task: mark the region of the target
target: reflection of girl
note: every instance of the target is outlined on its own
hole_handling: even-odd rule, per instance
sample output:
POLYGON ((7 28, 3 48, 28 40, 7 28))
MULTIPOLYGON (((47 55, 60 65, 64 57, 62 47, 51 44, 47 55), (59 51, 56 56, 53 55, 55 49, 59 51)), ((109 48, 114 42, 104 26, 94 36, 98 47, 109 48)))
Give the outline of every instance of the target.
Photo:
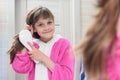
POLYGON ((84 67, 88 80, 120 80, 120 63, 119 65, 120 59, 120 0, 97 0, 98 2, 98 6, 99 10, 97 14, 94 19, 94 23, 93 21, 92 25, 85 36, 83 40, 84 41, 80 43, 78 49, 82 51, 83 55, 83 61, 84 67))
POLYGON ((37 38, 38 39, 35 39, 33 45, 31 43, 27 43, 31 46, 32 50, 28 52, 28 50, 27 49, 22 47, 23 48, 16 47, 21 44, 20 43, 18 40, 18 37, 16 38, 14 43, 11 48, 8 52, 10 54, 11 62, 13 68, 16 72, 21 73, 28 73, 28 80, 73 80, 74 72, 74 58, 69 41, 63 38, 59 35, 54 34, 55 25, 54 22, 54 18, 52 14, 47 8, 43 7, 39 7, 30 11, 27 16, 26 21, 29 26, 30 24, 29 29, 34 33, 32 37, 37 38), (35 64, 33 60, 36 60, 40 62, 35 64), (16 42, 16 46, 15 44, 16 42))

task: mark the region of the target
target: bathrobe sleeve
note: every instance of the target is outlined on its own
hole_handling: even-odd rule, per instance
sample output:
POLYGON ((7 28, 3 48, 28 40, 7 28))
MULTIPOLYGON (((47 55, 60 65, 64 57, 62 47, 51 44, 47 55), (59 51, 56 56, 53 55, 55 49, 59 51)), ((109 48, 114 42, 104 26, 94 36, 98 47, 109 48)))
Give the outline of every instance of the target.
POLYGON ((33 68, 34 67, 34 63, 30 58, 28 52, 23 53, 19 53, 19 51, 16 55, 12 64, 12 68, 13 68, 15 72, 20 73, 26 73, 30 72, 33 68))
POLYGON ((55 66, 53 72, 50 74, 52 74, 51 79, 48 80, 73 80, 74 76, 74 65, 75 61, 73 53, 71 49, 71 47, 69 41, 64 39, 60 39, 62 40, 59 40, 58 44, 57 42, 56 45, 52 48, 54 48, 53 51, 53 53, 55 54, 51 55, 55 62, 55 66))
MULTIPOLYGON (((35 67, 35 65, 34 61, 32 61, 29 55, 28 51, 24 52, 26 53, 21 53, 19 52, 16 54, 12 64, 12 67, 14 70, 15 71, 18 73, 29 73, 31 70, 32 72, 35 67)), ((33 45, 37 48, 39 48, 38 44, 34 42, 33 41, 33 45)))

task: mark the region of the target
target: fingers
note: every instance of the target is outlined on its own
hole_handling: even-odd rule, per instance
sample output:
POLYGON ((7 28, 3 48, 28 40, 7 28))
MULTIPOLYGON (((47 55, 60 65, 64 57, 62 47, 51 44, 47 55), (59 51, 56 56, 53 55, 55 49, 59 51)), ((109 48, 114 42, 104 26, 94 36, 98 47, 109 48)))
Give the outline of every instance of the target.
POLYGON ((33 29, 32 25, 28 25, 23 28, 26 29, 30 31, 32 35, 33 33, 33 29))
POLYGON ((27 41, 28 45, 33 49, 31 50, 35 49, 35 48, 32 43, 28 42, 27 41))
POLYGON ((31 29, 31 26, 27 25, 23 28, 29 30, 31 29))
POLYGON ((33 61, 34 60, 34 56, 32 55, 30 55, 30 57, 33 61))

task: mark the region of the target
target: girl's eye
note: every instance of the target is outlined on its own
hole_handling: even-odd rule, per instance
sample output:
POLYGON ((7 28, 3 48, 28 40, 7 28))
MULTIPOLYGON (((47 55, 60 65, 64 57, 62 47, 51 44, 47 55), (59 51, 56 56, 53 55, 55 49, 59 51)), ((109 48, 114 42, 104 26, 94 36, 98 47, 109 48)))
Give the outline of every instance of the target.
POLYGON ((43 24, 39 24, 39 26, 43 26, 43 24))
POLYGON ((49 21, 48 24, 52 24, 52 21, 49 21))

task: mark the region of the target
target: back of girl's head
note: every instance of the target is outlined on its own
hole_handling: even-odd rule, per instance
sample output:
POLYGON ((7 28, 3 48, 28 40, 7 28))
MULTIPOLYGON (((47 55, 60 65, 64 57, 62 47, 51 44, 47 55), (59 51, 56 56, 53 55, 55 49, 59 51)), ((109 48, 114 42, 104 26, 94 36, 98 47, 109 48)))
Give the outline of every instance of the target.
POLYGON ((97 5, 99 9, 100 9, 98 14, 96 16, 96 22, 94 26, 94 28, 95 26, 98 31, 97 27, 98 28, 99 26, 99 31, 101 27, 101 31, 103 34, 103 31, 105 35, 102 36, 104 36, 108 34, 114 38, 115 40, 116 30, 117 25, 116 27, 117 24, 120 12, 120 0, 96 0, 98 1, 97 5))
POLYGON ((54 20, 54 17, 52 13, 48 8, 44 7, 37 7, 35 8, 28 13, 26 19, 26 23, 29 25, 35 26, 34 25, 39 19, 40 18, 45 19, 49 18, 54 20))
POLYGON ((24 47, 19 40, 19 34, 18 34, 14 36, 12 44, 10 48, 7 53, 10 55, 10 65, 12 63, 17 52, 20 52, 24 47))
MULTIPOLYGON (((115 6, 120 5, 120 0, 97 0, 97 7, 102 8, 107 4, 110 5, 108 4, 113 5, 117 5, 115 6)), ((110 7, 110 6, 109 5, 109 7, 110 7)))
MULTIPOLYGON (((99 80, 101 76, 105 79, 101 79, 104 80, 106 80, 107 76, 106 71, 106 58, 108 54, 107 52, 109 48, 109 46, 115 42, 116 38, 116 32, 117 22, 119 17, 120 11, 120 0, 96 0, 98 1, 97 6, 99 10, 99 12, 95 15, 94 20, 94 21, 87 32, 84 38, 83 44, 82 42, 79 47, 79 48, 82 52, 83 53, 84 61, 83 59, 84 67, 85 70, 88 74, 88 76, 93 77, 99 76, 97 80, 99 80), (105 74, 105 76, 103 75, 101 74, 105 74)), ((112 48, 111 49, 112 51, 112 48)))
POLYGON ((104 7, 109 0, 98 0, 97 5, 97 7, 101 8, 104 7))

